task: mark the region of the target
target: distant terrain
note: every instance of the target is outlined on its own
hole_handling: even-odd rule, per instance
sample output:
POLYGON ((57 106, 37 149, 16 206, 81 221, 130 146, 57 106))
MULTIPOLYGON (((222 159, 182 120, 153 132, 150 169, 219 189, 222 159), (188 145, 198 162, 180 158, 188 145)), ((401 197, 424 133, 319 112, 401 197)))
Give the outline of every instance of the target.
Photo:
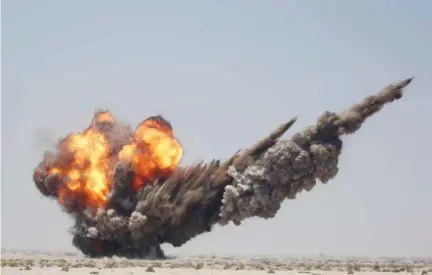
POLYGON ((409 257, 405 258, 387 257, 372 258, 360 257, 335 257, 323 255, 307 256, 251 256, 247 257, 235 256, 218 256, 208 255, 186 256, 173 256, 166 260, 130 260, 119 257, 94 259, 87 258, 79 253, 69 253, 34 251, 15 251, 2 249, 1 255, 2 271, 3 275, 16 274, 26 274, 30 275, 45 274, 57 274, 65 272, 72 274, 140 274, 144 272, 155 272, 161 274, 175 274, 179 275, 192 274, 264 274, 268 273, 289 274, 333 275, 360 273, 372 275, 379 273, 424 274, 432 274, 432 258, 409 257))

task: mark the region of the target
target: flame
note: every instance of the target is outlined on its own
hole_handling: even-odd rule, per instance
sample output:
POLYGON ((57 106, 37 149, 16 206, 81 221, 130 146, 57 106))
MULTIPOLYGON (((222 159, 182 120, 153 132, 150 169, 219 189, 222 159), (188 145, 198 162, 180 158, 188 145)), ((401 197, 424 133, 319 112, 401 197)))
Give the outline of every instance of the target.
POLYGON ((108 166, 109 160, 108 155, 110 150, 105 136, 94 128, 90 128, 82 133, 70 135, 65 141, 66 149, 72 156, 72 161, 65 167, 53 167, 48 174, 57 174, 61 176, 65 183, 59 187, 58 194, 59 200, 63 205, 66 197, 74 194, 79 196, 85 205, 98 207, 105 206, 111 183, 108 176, 109 167, 108 166))
POLYGON ((127 145, 120 151, 119 156, 120 160, 125 161, 131 161, 135 172, 134 185, 136 190, 144 183, 155 180, 160 177, 166 176, 176 168, 180 161, 183 154, 183 149, 180 143, 174 138, 174 134, 171 125, 161 117, 152 117, 142 122, 136 130, 133 143, 127 145))
POLYGON ((153 181, 160 177, 168 176, 178 165, 183 154, 183 149, 180 143, 175 139, 171 124, 159 116, 146 119, 138 126, 130 143, 123 146, 119 153, 113 155, 107 137, 100 126, 107 124, 111 125, 115 123, 115 119, 110 112, 105 111, 96 113, 90 127, 83 132, 69 135, 62 143, 62 150, 69 156, 68 161, 52 166, 48 171, 48 175, 58 175, 63 183, 58 186, 57 195, 59 202, 64 205, 68 199, 72 199, 87 207, 97 208, 106 207, 112 184, 112 176, 114 165, 118 160, 131 163, 134 170, 134 179, 133 186, 136 191, 143 185, 153 181))

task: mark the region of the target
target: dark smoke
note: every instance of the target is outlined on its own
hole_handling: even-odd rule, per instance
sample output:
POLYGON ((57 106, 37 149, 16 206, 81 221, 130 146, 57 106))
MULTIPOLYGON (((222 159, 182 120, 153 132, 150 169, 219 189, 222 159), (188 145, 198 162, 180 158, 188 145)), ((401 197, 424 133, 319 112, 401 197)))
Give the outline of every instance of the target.
MULTIPOLYGON (((165 257, 160 247, 161 243, 169 243, 177 247, 182 245, 199 234, 210 231, 215 224, 225 225, 231 222, 237 225, 249 217, 271 218, 275 216, 285 198, 295 199, 296 195, 304 190, 310 191, 318 180, 324 184, 335 177, 338 171, 338 158, 342 149, 341 136, 356 132, 367 118, 381 110, 384 105, 402 97, 402 91, 413 79, 409 78, 396 84, 386 87, 376 95, 368 97, 360 103, 339 114, 327 111, 319 118, 316 124, 308 127, 288 140, 278 140, 297 119, 293 119, 282 125, 267 137, 248 149, 241 151, 225 162, 215 160, 186 167, 179 167, 169 178, 161 178, 150 184, 143 187, 137 192, 131 188, 134 172, 132 167, 120 162, 116 164, 113 175, 114 181, 107 209, 84 209, 73 201, 65 204, 65 210, 75 217, 75 224, 71 231, 73 235, 73 244, 86 255, 93 257, 117 255, 127 257, 165 257)), ((56 188, 60 180, 51 176, 47 177, 47 170, 53 162, 59 162, 58 153, 46 153, 44 159, 35 171, 34 180, 41 193, 47 196, 57 197, 56 188)), ((117 122, 98 125, 108 137, 114 155, 127 143, 132 135, 132 129, 117 122)), ((62 150, 62 141, 56 150, 62 150)))

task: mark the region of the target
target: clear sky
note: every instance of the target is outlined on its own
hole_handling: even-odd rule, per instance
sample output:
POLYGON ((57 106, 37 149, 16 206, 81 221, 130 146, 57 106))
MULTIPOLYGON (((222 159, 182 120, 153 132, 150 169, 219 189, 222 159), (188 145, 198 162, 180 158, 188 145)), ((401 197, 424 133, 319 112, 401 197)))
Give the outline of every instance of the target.
POLYGON ((405 255, 432 256, 432 186, 430 177, 432 152, 430 119, 432 66, 432 1, 381 0, 377 1, 260 1, 256 0, 218 1, 114 1, 2 0, 2 115, 1 232, 3 248, 55 250, 73 250, 68 228, 73 222, 54 201, 41 197, 32 181, 32 171, 41 158, 46 141, 87 126, 96 107, 110 108, 118 118, 134 125, 148 116, 160 113, 169 118, 185 148, 184 164, 200 159, 223 158, 248 145, 288 118, 299 115, 294 131, 310 124, 325 110, 342 110, 388 84, 412 76, 417 77, 407 89, 405 98, 389 106, 367 122, 357 134, 346 138, 338 178, 326 185, 319 185, 311 192, 301 194, 296 201, 285 202, 277 217, 271 220, 251 219, 240 227, 228 226, 200 236, 177 250, 167 246, 168 252, 185 253, 278 254, 333 254, 401 256, 405 255))

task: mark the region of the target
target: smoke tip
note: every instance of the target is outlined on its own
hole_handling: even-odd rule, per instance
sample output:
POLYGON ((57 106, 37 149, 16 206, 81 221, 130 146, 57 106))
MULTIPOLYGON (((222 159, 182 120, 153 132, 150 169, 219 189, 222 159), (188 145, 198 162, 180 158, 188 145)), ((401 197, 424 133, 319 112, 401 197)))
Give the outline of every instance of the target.
POLYGON ((297 115, 295 116, 288 121, 287 123, 289 126, 290 128, 296 121, 297 123, 298 117, 297 115))
POLYGON ((414 78, 415 77, 411 77, 401 81, 394 84, 392 84, 388 87, 390 91, 395 91, 400 93, 401 94, 399 98, 402 96, 402 91, 403 93, 404 88, 410 84, 414 78))
POLYGON ((415 77, 411 77, 406 79, 402 81, 401 81, 398 83, 393 86, 395 86, 400 89, 403 89, 404 88, 411 83, 414 78, 415 77))

